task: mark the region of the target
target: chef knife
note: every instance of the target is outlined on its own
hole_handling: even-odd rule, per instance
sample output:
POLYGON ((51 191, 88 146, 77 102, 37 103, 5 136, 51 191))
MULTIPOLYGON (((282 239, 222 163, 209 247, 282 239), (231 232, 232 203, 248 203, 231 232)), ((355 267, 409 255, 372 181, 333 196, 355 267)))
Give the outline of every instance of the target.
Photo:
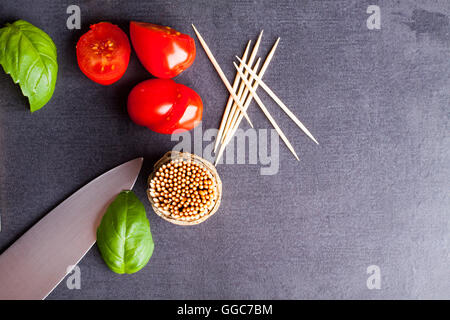
POLYGON ((70 267, 76 265, 93 245, 96 240, 96 230, 107 207, 122 190, 130 190, 134 185, 143 163, 143 158, 138 158, 118 166, 98 177, 80 189, 46 215, 6 250, 0 257, 0 299, 44 299, 64 278, 71 271, 70 267))

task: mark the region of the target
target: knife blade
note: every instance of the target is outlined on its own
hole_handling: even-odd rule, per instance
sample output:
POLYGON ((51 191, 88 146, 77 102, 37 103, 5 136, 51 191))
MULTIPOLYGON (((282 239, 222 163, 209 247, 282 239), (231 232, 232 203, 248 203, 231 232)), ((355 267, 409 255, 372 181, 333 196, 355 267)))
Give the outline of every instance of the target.
POLYGON ((143 158, 137 158, 114 168, 93 180, 73 194, 40 220, 7 249, 0 257, 0 299, 45 299, 50 292, 62 281, 67 274, 68 267, 76 265, 95 243, 96 239, 96 230, 107 207, 122 190, 130 190, 134 186, 143 163, 143 158))

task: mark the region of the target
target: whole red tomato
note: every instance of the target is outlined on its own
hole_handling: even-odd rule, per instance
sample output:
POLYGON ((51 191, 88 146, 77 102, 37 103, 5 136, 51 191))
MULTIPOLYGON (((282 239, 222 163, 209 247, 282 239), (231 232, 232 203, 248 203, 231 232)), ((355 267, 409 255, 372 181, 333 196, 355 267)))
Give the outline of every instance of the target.
POLYGON ((193 90, 170 79, 152 79, 141 82, 133 88, 128 97, 128 112, 130 117, 136 124, 148 127, 150 130, 165 134, 171 134, 175 132, 190 130, 196 126, 201 121, 202 117, 203 105, 200 96, 193 90))
POLYGON ((131 49, 127 35, 117 26, 107 22, 102 22, 90 26, 90 30, 81 36, 76 46, 77 58, 78 63, 81 70, 86 76, 95 82, 104 85, 108 85, 113 83, 120 79, 126 71, 129 61, 131 49))
POLYGON ((173 78, 191 66, 195 58, 196 53, 195 42, 189 35, 183 34, 171 28, 148 23, 136 22, 130 22, 130 36, 132 44, 140 61, 147 70, 156 77, 166 79, 173 78))

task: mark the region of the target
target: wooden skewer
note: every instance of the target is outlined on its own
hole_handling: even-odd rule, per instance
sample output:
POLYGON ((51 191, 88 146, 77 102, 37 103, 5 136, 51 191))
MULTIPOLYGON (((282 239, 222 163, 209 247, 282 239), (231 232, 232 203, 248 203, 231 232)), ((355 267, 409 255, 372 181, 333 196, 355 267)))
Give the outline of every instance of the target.
POLYGON ((253 125, 250 119, 244 109, 238 98, 234 92, 228 80, 225 75, 220 66, 213 55, 208 46, 194 25, 192 23, 192 26, 200 42, 211 62, 215 68, 223 82, 230 94, 233 98, 241 112, 245 115, 244 116, 253 129, 253 125))
MULTIPOLYGON (((317 140, 313 136, 310 132, 294 114, 290 110, 276 95, 262 80, 253 70, 240 59, 236 57, 241 63, 241 64, 246 70, 259 84, 268 94, 281 108, 285 112, 300 128, 303 132, 317 144, 319 144, 317 140)), ((234 63, 238 73, 243 68, 241 67, 238 68, 236 64, 234 63)))
MULTIPOLYGON (((231 95, 230 95, 229 99, 228 99, 222 119, 219 129, 217 137, 215 142, 214 151, 216 151, 220 141, 224 127, 225 127, 226 119, 228 119, 231 108, 233 104, 233 99, 231 95)), ((237 72, 233 83, 233 91, 236 92, 238 88, 240 79, 240 77, 238 73, 237 72)), ((241 60, 245 62, 250 48, 251 40, 250 40, 247 45, 245 49, 244 53, 241 60)))
MULTIPOLYGON (((235 133, 238 128, 243 116, 242 113, 235 113, 228 131, 227 129, 223 135, 223 139, 221 147, 217 155, 215 163, 216 164, 218 163, 227 145, 235 133)), ((280 40, 280 38, 278 38, 272 47, 259 73, 259 77, 262 78, 273 57, 280 40)), ((244 105, 246 111, 251 102, 253 97, 249 95, 244 105)), ((257 82, 252 86, 255 91, 259 87, 257 82)), ((246 89, 248 93, 248 89, 246 86, 245 91, 246 89)))
POLYGON ((256 93, 256 92, 252 87, 249 81, 243 77, 243 75, 242 70, 241 72, 234 61, 233 64, 240 74, 241 75, 241 79, 249 89, 250 93, 253 97, 253 98, 257 103, 260 107, 263 112, 272 124, 276 130, 287 146, 296 158, 298 161, 299 159, 294 149, 287 138, 286 137, 273 118, 270 114, 265 106, 256 93))
MULTIPOLYGON (((248 62, 247 63, 248 65, 252 65, 258 51, 263 33, 263 29, 259 35, 251 54, 248 62)), ((234 114, 239 111, 235 103, 233 103, 228 117, 226 120, 224 127, 227 131, 233 118, 234 118, 234 114)), ((248 90, 244 91, 245 87, 244 83, 241 81, 237 95, 243 105, 248 94, 248 90)), ((214 150, 216 152, 219 142, 223 142, 223 129, 221 133, 219 130, 214 150)), ((248 76, 248 72, 245 70, 244 74, 247 79, 248 76)), ((239 77, 238 73, 235 74, 239 77)))

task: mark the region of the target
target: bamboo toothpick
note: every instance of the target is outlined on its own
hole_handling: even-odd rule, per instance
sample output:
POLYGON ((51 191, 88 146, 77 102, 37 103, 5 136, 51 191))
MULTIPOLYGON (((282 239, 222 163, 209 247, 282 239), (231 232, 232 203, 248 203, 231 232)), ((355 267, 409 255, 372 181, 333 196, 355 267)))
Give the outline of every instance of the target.
POLYGON ((192 23, 192 26, 200 42, 211 62, 215 68, 223 82, 230 94, 233 98, 237 105, 239 109, 244 115, 244 116, 253 129, 253 125, 251 121, 239 100, 239 99, 234 92, 229 82, 217 61, 210 50, 208 46, 194 25, 192 23))
MULTIPOLYGON (((262 78, 274 55, 276 49, 280 40, 280 38, 278 38, 274 44, 267 57, 259 73, 258 74, 260 78, 262 78)), ((236 121, 239 126, 239 124, 242 119, 242 115, 238 114, 240 113, 235 113, 235 115, 232 120, 228 128, 226 126, 225 131, 225 135, 229 135, 228 134, 227 132, 232 130, 236 123, 236 121)), ((252 97, 250 94, 245 102, 244 107, 246 111, 248 107, 248 105, 251 103, 252 97)), ((244 93, 244 96, 247 96, 249 90, 246 86, 244 93)), ((255 92, 258 86, 258 82, 253 85, 255 92)), ((251 83, 253 81, 253 77, 249 77, 251 83)), ((253 72, 256 73, 255 69, 253 72)), ((221 142, 224 143, 224 141, 221 142)))
MULTIPOLYGON (((303 124, 290 110, 276 95, 263 81, 249 66, 242 62, 242 60, 237 57, 236 58, 241 62, 241 66, 245 68, 248 73, 250 73, 259 84, 267 93, 281 108, 285 112, 300 128, 310 138, 317 144, 319 144, 317 140, 313 136, 310 132, 303 124)), ((234 62, 235 67, 237 68, 237 72, 240 73, 241 67, 238 68, 234 62)))
MULTIPOLYGON (((229 142, 228 136, 226 130, 223 134, 221 144, 218 152, 216 158, 215 164, 217 164, 221 157, 223 153, 226 146, 229 142)), ((261 60, 259 57, 253 69, 256 72, 259 66, 261 60)), ((245 102, 245 96, 241 96, 241 102, 245 102)), ((234 124, 233 123, 231 124, 227 123, 227 127, 225 129, 230 127, 234 124)), ((243 106, 247 109, 249 105, 249 103, 247 103, 243 106)), ((237 111, 234 115, 234 116, 238 116, 238 112, 237 111)), ((251 77, 249 81, 253 81, 251 77)), ((232 134, 233 136, 235 131, 234 130, 232 134)), ((248 98, 252 98, 250 95, 248 98)), ((229 121, 232 122, 233 120, 229 121)))
MULTIPOLYGON (((222 155, 227 145, 234 135, 239 126, 241 121, 243 117, 242 113, 235 113, 228 130, 225 130, 224 135, 223 133, 222 143, 218 153, 217 154, 215 164, 217 164, 221 158, 222 155)), ((264 62, 262 67, 258 74, 261 79, 270 64, 280 40, 280 38, 278 38, 272 47, 264 62)), ((246 111, 251 102, 253 98, 251 95, 249 95, 244 105, 246 111)), ((259 87, 257 82, 253 85, 253 89, 255 90, 259 87)), ((246 89, 248 93, 248 89, 246 86, 245 91, 246 89)))
POLYGON ((277 124, 273 118, 270 114, 265 106, 256 93, 256 92, 252 87, 249 81, 243 77, 243 75, 242 70, 241 72, 234 61, 233 64, 240 74, 241 75, 241 79, 249 89, 250 93, 253 97, 253 98, 257 103, 260 107, 263 112, 272 124, 282 139, 293 154, 296 158, 298 161, 299 159, 294 149, 287 138, 277 124))
MULTIPOLYGON (((224 137, 223 132, 228 130, 231 122, 237 111, 239 114, 239 110, 237 109, 237 105, 233 102, 228 118, 227 118, 224 126, 224 130, 218 134, 214 151, 216 152, 218 144, 224 141, 223 137, 224 137)), ((251 54, 247 64, 251 66, 252 65, 258 51, 263 34, 263 29, 259 35, 251 54)), ((243 105, 248 94, 248 90, 245 90, 245 86, 243 82, 241 82, 237 95, 243 105)), ((248 72, 246 70, 244 73, 244 77, 248 78, 248 72)), ((238 73, 235 74, 239 77, 238 73)))
MULTIPOLYGON (((219 129, 214 148, 214 152, 216 151, 222 136, 223 130, 227 121, 232 106, 234 101, 231 95, 230 95, 226 105, 225 109, 219 129)), ((233 86, 233 91, 236 92, 238 88, 240 80, 240 76, 236 71, 235 81, 234 79, 233 86)), ((242 57, 242 61, 246 61, 249 49, 251 44, 251 40, 249 40, 242 57)))
MULTIPOLYGON (((270 114, 264 104, 254 90, 248 80, 242 77, 243 75, 241 71, 239 71, 241 74, 241 79, 246 85, 248 87, 253 98, 257 103, 265 115, 271 123, 284 142, 288 148, 290 150, 297 160, 299 160, 299 158, 290 142, 289 141, 274 119, 270 114)), ((216 165, 218 161, 216 158, 216 165)), ((233 65, 237 66, 234 62, 233 65)))

